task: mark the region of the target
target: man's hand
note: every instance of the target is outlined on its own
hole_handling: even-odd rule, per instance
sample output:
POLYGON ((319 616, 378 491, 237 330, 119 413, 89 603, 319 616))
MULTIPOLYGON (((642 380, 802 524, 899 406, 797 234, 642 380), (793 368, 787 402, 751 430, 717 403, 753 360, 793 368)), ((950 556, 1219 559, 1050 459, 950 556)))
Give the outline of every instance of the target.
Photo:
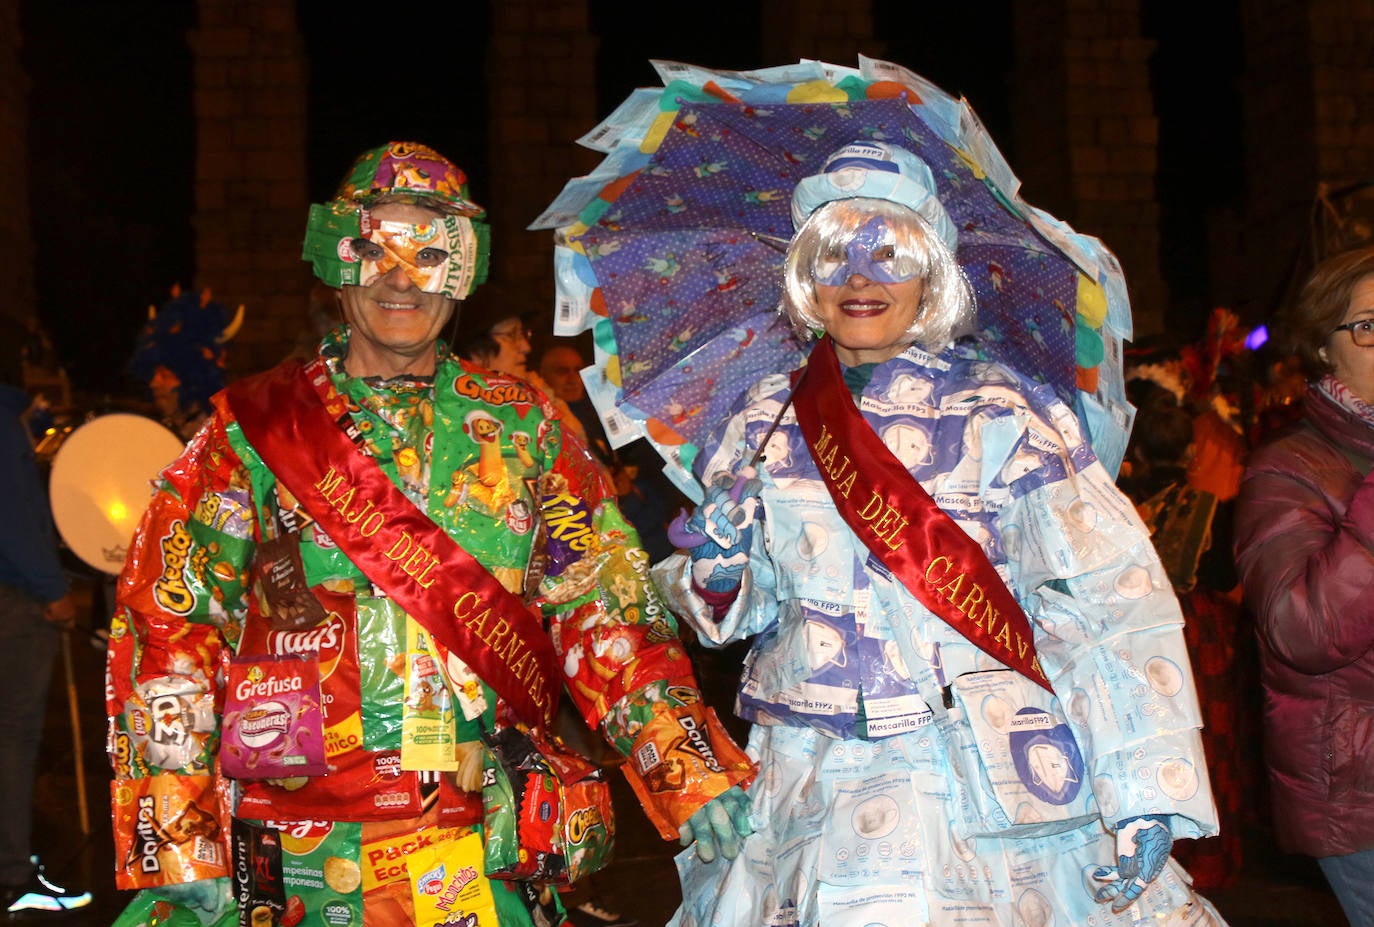
POLYGON ((743 839, 754 832, 749 817, 751 802, 749 796, 738 786, 733 786, 697 810, 679 830, 681 846, 689 846, 695 841, 698 855, 704 863, 712 862, 718 854, 726 859, 734 859, 739 853, 743 839))
POLYGON ((700 588, 719 593, 727 593, 738 588, 748 559, 753 526, 761 501, 758 495, 763 486, 753 467, 745 467, 737 476, 721 475, 708 489, 703 501, 690 516, 681 513, 669 526, 668 538, 676 546, 688 550, 693 562, 693 579, 700 588))
POLYGON ((64 630, 71 630, 74 626, 77 610, 73 600, 73 594, 69 592, 61 598, 44 606, 43 616, 46 621, 59 627, 64 630))
POLYGON ((458 763, 455 779, 457 787, 466 792, 481 792, 485 750, 484 745, 479 741, 466 741, 455 744, 455 751, 458 763))
POLYGON ((176 883, 160 886, 151 890, 156 894, 187 907, 196 914, 202 924, 213 924, 235 905, 230 879, 222 877, 182 883, 176 883))
POLYGON ((1094 879, 1106 883, 1097 891, 1096 900, 1100 902, 1111 902, 1114 911, 1121 911, 1138 899, 1145 889, 1162 871, 1169 856, 1173 840, 1172 835, 1164 818, 1158 815, 1146 815, 1125 820, 1119 823, 1116 836, 1118 859, 1118 867, 1098 867, 1093 874, 1094 879))

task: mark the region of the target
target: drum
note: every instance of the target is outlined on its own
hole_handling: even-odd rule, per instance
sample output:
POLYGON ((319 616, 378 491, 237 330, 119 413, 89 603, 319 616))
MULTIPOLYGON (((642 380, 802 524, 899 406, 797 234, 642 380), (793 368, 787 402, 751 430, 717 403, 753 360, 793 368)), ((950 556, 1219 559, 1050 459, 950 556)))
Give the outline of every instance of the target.
POLYGON ((180 455, 184 443, 170 430, 150 418, 117 412, 98 417, 71 431, 61 442, 52 460, 49 491, 55 527, 63 540, 81 560, 98 571, 115 575, 121 571, 134 531, 150 501, 158 473, 180 455))

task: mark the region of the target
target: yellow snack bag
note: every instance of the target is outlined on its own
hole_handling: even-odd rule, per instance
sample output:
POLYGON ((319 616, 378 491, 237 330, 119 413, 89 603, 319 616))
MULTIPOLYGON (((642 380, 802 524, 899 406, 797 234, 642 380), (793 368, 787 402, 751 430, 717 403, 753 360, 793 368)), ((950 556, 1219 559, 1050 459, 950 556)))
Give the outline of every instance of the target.
POLYGON ((437 839, 410 852, 405 859, 414 905, 416 927, 437 927, 444 925, 463 927, 499 927, 491 885, 482 874, 483 851, 480 833, 473 832, 453 840, 437 839))
POLYGON ((405 621, 406 647, 405 697, 402 718, 402 733, 401 766, 403 770, 430 770, 453 771, 458 768, 455 746, 457 735, 453 701, 426 631, 408 614, 405 621))

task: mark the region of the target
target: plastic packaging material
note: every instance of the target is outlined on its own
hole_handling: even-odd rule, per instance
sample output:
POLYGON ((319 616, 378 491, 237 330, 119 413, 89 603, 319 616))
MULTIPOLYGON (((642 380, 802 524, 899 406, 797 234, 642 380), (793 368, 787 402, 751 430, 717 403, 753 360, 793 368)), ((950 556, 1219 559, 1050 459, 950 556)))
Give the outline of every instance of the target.
POLYGON ((220 799, 213 776, 159 776, 117 781, 111 784, 116 844, 116 885, 122 889, 149 888, 167 884, 223 877, 229 873, 220 799))
POLYGON ((546 739, 509 727, 484 736, 490 753, 484 771, 483 795, 486 833, 485 872, 489 878, 563 884, 570 883, 604 867, 611 859, 614 825, 609 789, 601 769, 546 739))
POLYGON ((221 761, 224 773, 236 778, 280 778, 322 775, 328 771, 323 736, 318 662, 311 655, 290 654, 234 657, 230 662, 221 737, 221 761))

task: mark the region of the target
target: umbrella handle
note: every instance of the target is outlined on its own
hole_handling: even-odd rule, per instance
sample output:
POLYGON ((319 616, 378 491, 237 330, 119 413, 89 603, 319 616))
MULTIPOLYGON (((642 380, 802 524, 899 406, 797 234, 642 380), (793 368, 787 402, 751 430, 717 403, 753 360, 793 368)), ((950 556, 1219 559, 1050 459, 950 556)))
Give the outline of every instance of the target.
POLYGON ((748 466, 755 467, 763 457, 763 453, 768 441, 776 430, 783 416, 792 403, 792 397, 809 369, 809 365, 803 367, 792 375, 792 390, 762 438, 748 466))
POLYGON ((75 775, 77 790, 79 819, 82 835, 90 836, 91 831, 84 766, 84 755, 76 680, 71 649, 71 634, 64 630, 61 634, 61 650, 65 672, 69 711, 72 728, 75 775))
POLYGON ((781 419, 791 405, 792 399, 791 394, 782 406, 762 438, 758 447, 748 465, 754 469, 763 457, 763 453, 768 441, 771 437, 780 423, 781 419))

